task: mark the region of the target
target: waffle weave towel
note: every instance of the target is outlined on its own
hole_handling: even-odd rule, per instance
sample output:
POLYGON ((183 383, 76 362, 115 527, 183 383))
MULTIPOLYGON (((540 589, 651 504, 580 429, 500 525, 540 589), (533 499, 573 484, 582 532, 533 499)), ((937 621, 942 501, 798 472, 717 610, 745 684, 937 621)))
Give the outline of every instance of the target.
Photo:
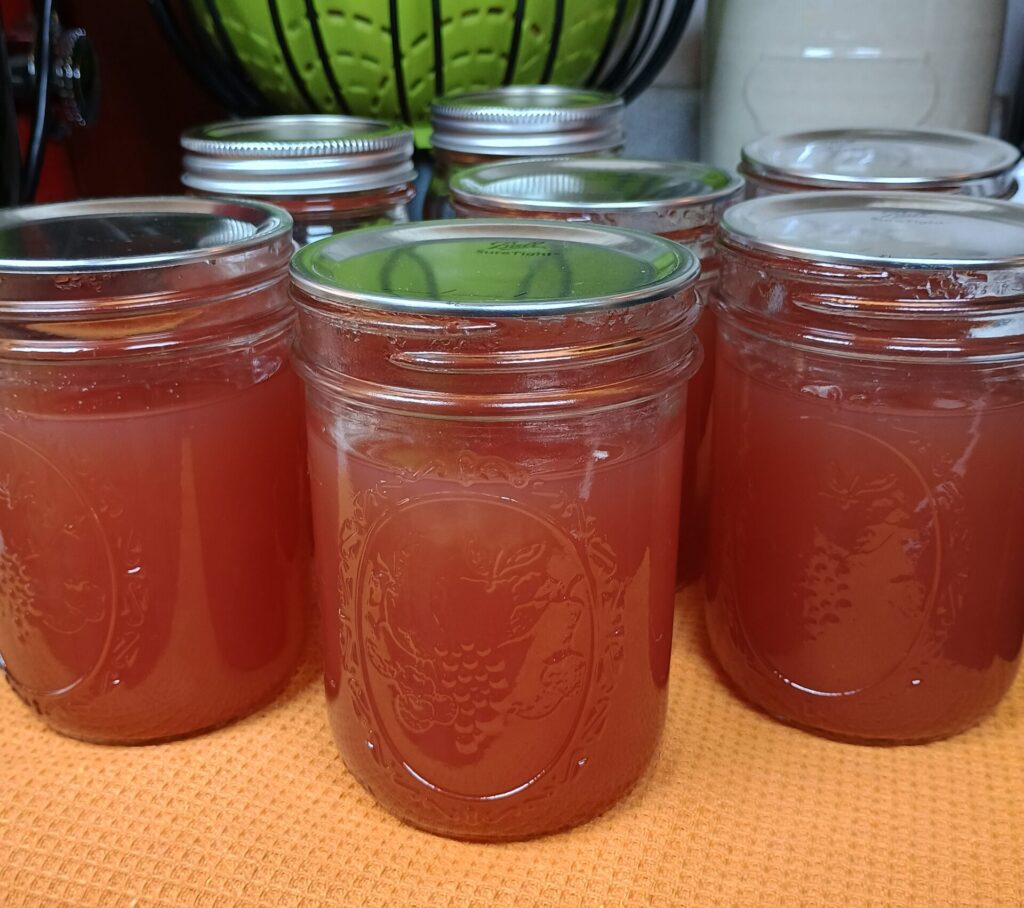
POLYGON ((604 817, 566 834, 510 845, 474 845, 444 840, 405 826, 382 811, 345 771, 328 732, 315 652, 284 695, 267 710, 222 730, 187 741, 141 748, 110 748, 74 742, 50 732, 5 688, 0 694, 0 906, 202 906, 208 908, 315 906, 703 906, 1024 906, 1024 682, 1017 683, 994 717, 954 740, 915 747, 861 747, 828 741, 775 723, 737 699, 711 665, 694 595, 680 604, 667 727, 659 760, 638 787, 604 817))

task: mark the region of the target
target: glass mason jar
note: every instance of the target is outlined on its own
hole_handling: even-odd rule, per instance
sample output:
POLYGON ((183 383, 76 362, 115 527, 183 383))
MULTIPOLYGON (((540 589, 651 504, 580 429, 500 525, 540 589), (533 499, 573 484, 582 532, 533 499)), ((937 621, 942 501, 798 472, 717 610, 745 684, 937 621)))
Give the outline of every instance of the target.
POLYGON ((551 85, 518 85, 450 95, 436 100, 431 108, 434 171, 424 206, 424 219, 452 217, 449 201, 449 183, 453 175, 463 168, 479 164, 533 157, 573 157, 587 155, 615 155, 621 152, 625 139, 623 120, 624 106, 622 99, 612 94, 600 91, 551 85))
POLYGON ((770 197, 736 205, 723 218, 712 481, 712 521, 708 624, 713 651, 741 692, 777 718, 832 735, 866 741, 919 742, 955 734, 978 722, 1003 696, 1018 669, 1024 620, 1024 209, 1007 202, 905 193, 819 193, 770 197))
POLYGON ((743 148, 739 170, 746 180, 749 197, 814 190, 923 191, 1007 199, 1018 191, 1014 173, 1022 153, 1011 144, 995 138, 968 132, 913 129, 831 129, 770 136, 753 141, 743 148))
POLYGON ((670 657, 686 381, 698 364, 696 259, 681 246, 647 235, 614 229, 512 220, 448 221, 364 231, 306 247, 293 260, 293 292, 299 308, 298 348, 307 390, 309 457, 330 724, 346 765, 386 808, 408 822, 443 835, 486 841, 527 837, 569 827, 601 813, 634 784, 653 755, 663 724, 670 657))
POLYGON ((700 259, 701 271, 697 291, 704 310, 695 328, 703 348, 703 364, 689 383, 678 570, 678 583, 686 584, 701 578, 706 561, 709 447, 708 429, 713 380, 715 327, 713 310, 704 304, 718 277, 718 255, 714 236, 722 211, 740 199, 744 183, 728 172, 697 163, 581 158, 568 160, 539 160, 483 165, 460 172, 451 182, 452 205, 458 217, 505 216, 555 219, 608 225, 655 233, 687 245, 700 259))
POLYGON ((338 115, 284 115, 209 124, 186 131, 180 140, 184 150, 182 183, 195 195, 234 196, 271 202, 289 211, 294 221, 294 239, 300 244, 359 227, 409 221, 408 206, 414 197, 416 173, 412 158, 414 149, 412 131, 404 126, 374 120, 338 115))
POLYGON ((138 743, 178 737, 226 723, 265 704, 282 689, 297 663, 303 638, 309 563, 301 384, 288 362, 294 317, 285 292, 292 226, 286 213, 269 205, 182 198, 106 199, 0 211, 0 665, 13 689, 56 730, 75 737, 104 742, 138 743))

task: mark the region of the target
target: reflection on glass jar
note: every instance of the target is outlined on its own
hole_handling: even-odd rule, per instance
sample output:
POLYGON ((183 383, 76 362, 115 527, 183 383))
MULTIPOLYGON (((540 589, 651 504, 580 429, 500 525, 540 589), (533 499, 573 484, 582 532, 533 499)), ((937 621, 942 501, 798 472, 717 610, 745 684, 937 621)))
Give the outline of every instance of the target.
POLYGON ((686 380, 699 363, 694 257, 678 245, 629 231, 516 221, 439 221, 363 232, 309 246, 293 262, 300 356, 307 383, 309 452, 328 703, 335 738, 347 766, 384 806, 408 822, 445 835, 477 839, 521 838, 575 825, 603 811, 634 784, 653 754, 663 722, 670 653, 686 380))
POLYGON ((678 579, 681 586, 700 579, 706 563, 710 408, 714 369, 714 314, 707 301, 718 278, 718 260, 714 237, 722 212, 741 197, 743 182, 728 172, 696 163, 599 158, 567 160, 535 160, 484 165, 465 170, 451 181, 452 206, 459 217, 495 215, 563 220, 621 227, 655 233, 686 245, 700 258, 701 272, 697 290, 703 309, 695 330, 702 344, 703 363, 689 384, 681 514, 678 579))
POLYGON ((353 228, 408 221, 408 206, 415 194, 412 131, 400 125, 342 115, 292 115, 228 121, 205 125, 186 131, 180 140, 185 151, 182 183, 195 195, 251 198, 273 203, 287 210, 294 220, 294 238, 300 245, 353 228))
POLYGON ((1024 464, 1024 214, 1010 203, 918 194, 827 193, 770 197, 735 206, 723 218, 723 254, 713 448, 712 535, 708 622, 713 649, 742 693, 778 718, 852 739, 910 742, 950 736, 976 723, 999 702, 1017 672, 1024 624, 1024 464))
POLYGON ((454 174, 474 165, 542 156, 555 158, 619 154, 624 143, 623 101, 614 95, 599 91, 550 85, 519 85, 455 94, 438 99, 431 106, 434 167, 430 187, 424 203, 424 218, 431 219, 452 217, 449 199, 449 184, 454 174))
POLYGON ((304 491, 301 386, 288 361, 292 321, 285 290, 291 223, 284 212, 267 206, 185 199, 134 199, 76 203, 12 210, 0 215, 0 540, 0 660, 13 689, 59 732, 96 741, 141 742, 177 737, 225 723, 266 703, 286 683, 301 650, 308 565, 307 497, 304 491))

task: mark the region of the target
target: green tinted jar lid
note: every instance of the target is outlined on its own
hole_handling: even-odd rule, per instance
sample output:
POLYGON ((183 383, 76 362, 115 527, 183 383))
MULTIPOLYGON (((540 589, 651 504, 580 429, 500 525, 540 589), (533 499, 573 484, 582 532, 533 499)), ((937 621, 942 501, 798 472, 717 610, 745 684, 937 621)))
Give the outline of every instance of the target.
POLYGON ((613 228, 530 220, 469 219, 415 223, 365 229, 330 237, 302 248, 292 260, 292 277, 296 286, 317 300, 389 310, 466 315, 513 316, 554 315, 622 308, 671 296, 691 286, 700 271, 696 257, 683 246, 654 235, 613 228))
POLYGON ((634 160, 611 158, 571 158, 486 164, 461 171, 451 178, 450 187, 454 201, 495 211, 524 211, 601 213, 655 211, 706 206, 736 198, 743 188, 742 180, 728 172, 699 163, 634 160))

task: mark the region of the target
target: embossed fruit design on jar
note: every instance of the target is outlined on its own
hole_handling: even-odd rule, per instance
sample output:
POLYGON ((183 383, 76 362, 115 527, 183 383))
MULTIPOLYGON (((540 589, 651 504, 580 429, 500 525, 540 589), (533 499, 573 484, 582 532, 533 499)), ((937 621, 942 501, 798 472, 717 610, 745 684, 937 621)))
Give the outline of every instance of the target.
POLYGON ((467 169, 452 177, 450 187, 453 208, 459 217, 504 216, 554 219, 601 224, 651 232, 687 245, 701 260, 701 274, 697 289, 704 308, 696 328, 704 353, 702 365, 689 384, 678 568, 678 580, 681 586, 700 579, 706 566, 708 521, 709 424, 714 370, 715 317, 709 300, 718 278, 718 255, 714 234, 723 211, 741 198, 744 183, 733 174, 704 164, 601 158, 501 162, 467 169))
POLYGON ((223 724, 268 702, 285 684, 301 651, 309 558, 301 385, 289 363, 293 317, 286 294, 291 222, 284 212, 267 206, 193 199, 121 199, 10 210, 0 214, 0 666, 16 693, 59 732, 93 741, 135 743, 178 737, 223 724))
POLYGON ((636 782, 654 753, 664 716, 671 638, 686 382, 699 363, 695 257, 676 243, 629 231, 528 221, 459 220, 369 230, 311 244, 293 262, 294 295, 299 307, 298 349, 307 387, 310 472, 328 704, 333 733, 348 768, 385 807, 407 821, 440 834, 476 839, 510 839, 542 834, 583 822, 607 808, 636 782))
POLYGON ((837 736, 871 741, 914 742, 950 736, 975 724, 999 702, 1019 668, 1024 616, 1024 354, 1024 211, 999 201, 893 193, 831 193, 768 197, 731 208, 722 224, 722 270, 713 446, 712 539, 708 623, 713 650, 743 694, 778 718, 837 736))

